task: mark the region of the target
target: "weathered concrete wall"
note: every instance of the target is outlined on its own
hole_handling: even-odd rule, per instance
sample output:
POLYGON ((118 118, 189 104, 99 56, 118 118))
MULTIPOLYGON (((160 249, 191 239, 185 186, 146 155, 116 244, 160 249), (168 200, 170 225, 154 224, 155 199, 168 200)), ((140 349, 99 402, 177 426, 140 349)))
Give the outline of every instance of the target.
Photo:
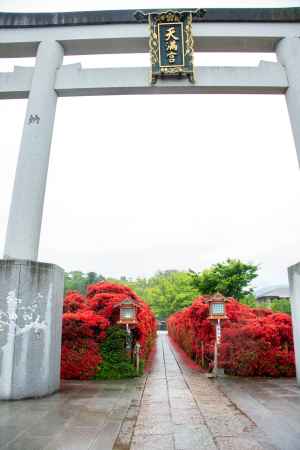
POLYGON ((300 386, 300 263, 292 266, 288 268, 289 278, 289 282, 291 293, 291 305, 293 326, 293 330, 295 353, 296 362, 297 378, 297 382, 300 386))
POLYGON ((59 389, 60 383, 60 367, 62 316, 64 276, 63 270, 55 265, 22 260, 0 260, 0 399, 17 399, 47 395, 59 389))

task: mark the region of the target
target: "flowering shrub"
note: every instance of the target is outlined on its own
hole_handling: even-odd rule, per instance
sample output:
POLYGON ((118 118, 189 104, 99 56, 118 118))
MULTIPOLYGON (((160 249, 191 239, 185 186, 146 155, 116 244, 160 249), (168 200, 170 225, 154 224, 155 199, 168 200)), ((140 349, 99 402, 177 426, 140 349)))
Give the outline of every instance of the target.
MULTIPOLYGON (((224 368, 226 373, 241 376, 270 376, 274 377, 285 376, 295 376, 295 366, 291 317, 284 313, 273 313, 270 309, 251 308, 238 302, 231 297, 226 305, 228 320, 222 321, 222 340, 219 352, 219 365, 224 368)), ((168 330, 170 335, 183 349, 190 357, 199 362, 202 358, 202 352, 204 348, 205 366, 209 365, 213 359, 215 336, 215 328, 208 319, 208 306, 205 302, 208 297, 198 297, 191 306, 171 315, 168 321, 168 330)))
POLYGON ((155 318, 149 306, 145 303, 128 287, 106 282, 100 282, 87 287, 87 295, 85 296, 73 291, 67 293, 64 301, 63 316, 62 344, 61 375, 62 379, 87 379, 94 378, 101 369, 102 358, 101 353, 101 346, 105 341, 107 331, 119 321, 119 310, 116 306, 127 297, 138 301, 137 320, 137 326, 134 332, 135 339, 141 344, 141 358, 146 360, 154 343, 156 332, 156 323, 155 318))

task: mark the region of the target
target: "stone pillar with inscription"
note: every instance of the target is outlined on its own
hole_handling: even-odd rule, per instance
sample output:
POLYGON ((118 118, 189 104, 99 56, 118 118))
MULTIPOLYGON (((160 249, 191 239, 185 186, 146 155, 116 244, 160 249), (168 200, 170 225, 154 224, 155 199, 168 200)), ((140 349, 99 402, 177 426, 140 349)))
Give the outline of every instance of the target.
POLYGON ((57 70, 61 65, 63 58, 63 49, 57 41, 44 41, 39 44, 36 57, 36 62, 28 102, 16 173, 8 223, 4 255, 4 259, 14 259, 37 260, 45 192, 50 152, 57 98, 54 88, 57 70))
POLYGON ((47 395, 59 389, 60 378, 61 336, 64 276, 63 270, 56 265, 37 262, 41 225, 51 143, 57 99, 56 93, 54 89, 57 70, 63 61, 63 50, 60 44, 55 41, 44 41, 39 44, 29 97, 15 179, 7 231, 4 258, 0 263, 0 399, 9 400, 47 395))
POLYGON ((0 399, 5 400, 44 396, 58 390, 60 385, 60 369, 63 285, 64 271, 55 265, 22 260, 1 260, 0 265, 0 399))

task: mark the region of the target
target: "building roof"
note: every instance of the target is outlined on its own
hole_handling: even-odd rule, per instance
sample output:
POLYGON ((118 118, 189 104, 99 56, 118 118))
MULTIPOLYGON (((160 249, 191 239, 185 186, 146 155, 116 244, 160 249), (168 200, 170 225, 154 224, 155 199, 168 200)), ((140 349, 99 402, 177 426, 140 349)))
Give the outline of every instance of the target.
MULTIPOLYGON (((109 11, 89 11, 67 12, 31 13, 0 12, 0 28, 23 28, 40 27, 63 26, 93 25, 116 24, 133 24, 141 22, 147 23, 146 17, 138 21, 135 16, 136 10, 113 10, 109 11)), ((267 22, 275 23, 286 22, 300 22, 300 7, 290 7, 288 8, 209 8, 203 18, 196 17, 192 18, 194 22, 252 22, 256 23, 267 22)), ((144 12, 160 12, 164 10, 144 10, 144 12)), ((184 8, 180 10, 189 10, 189 8, 184 8)))
POLYGON ((290 297, 290 290, 288 286, 278 285, 280 286, 270 286, 266 288, 260 289, 257 293, 256 298, 258 299, 268 297, 288 298, 290 297))

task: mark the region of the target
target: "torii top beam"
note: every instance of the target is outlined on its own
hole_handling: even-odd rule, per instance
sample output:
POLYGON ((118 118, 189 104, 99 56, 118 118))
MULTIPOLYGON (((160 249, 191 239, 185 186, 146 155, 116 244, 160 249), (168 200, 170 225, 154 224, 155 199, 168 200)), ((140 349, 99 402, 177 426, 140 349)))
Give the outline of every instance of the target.
MULTIPOLYGON (((114 53, 131 53, 148 52, 148 25, 137 21, 134 15, 135 10, 122 10, 120 11, 98 11, 76 12, 46 13, 0 13, 0 57, 31 57, 36 55, 38 44, 42 41, 50 39, 57 41, 64 47, 64 55, 114 53)), ((230 51, 253 52, 273 52, 281 38, 300 36, 300 7, 293 8, 219 9, 208 9, 204 18, 194 17, 193 33, 195 44, 195 51, 230 51)))

